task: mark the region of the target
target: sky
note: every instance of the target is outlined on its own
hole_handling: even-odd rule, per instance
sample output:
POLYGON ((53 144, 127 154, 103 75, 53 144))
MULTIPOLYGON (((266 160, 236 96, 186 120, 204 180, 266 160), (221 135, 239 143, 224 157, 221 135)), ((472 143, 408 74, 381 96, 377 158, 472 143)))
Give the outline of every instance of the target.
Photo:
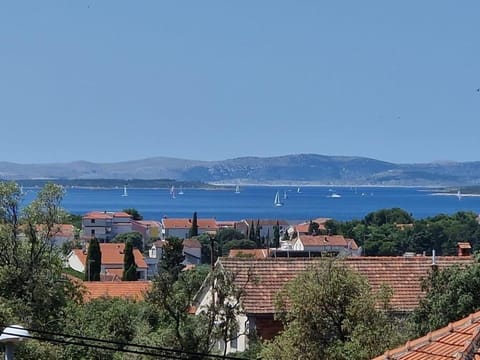
POLYGON ((12 0, 0 2, 0 161, 24 163, 51 163, 77 161, 114 162, 162 156, 198 160, 219 160, 245 156, 273 156, 304 153, 369 157, 399 163, 418 163, 436 161, 479 161, 477 147, 480 131, 480 54, 479 25, 480 4, 479 0, 453 1, 434 0, 374 1, 281 1, 209 1, 117 0, 33 1, 12 0))

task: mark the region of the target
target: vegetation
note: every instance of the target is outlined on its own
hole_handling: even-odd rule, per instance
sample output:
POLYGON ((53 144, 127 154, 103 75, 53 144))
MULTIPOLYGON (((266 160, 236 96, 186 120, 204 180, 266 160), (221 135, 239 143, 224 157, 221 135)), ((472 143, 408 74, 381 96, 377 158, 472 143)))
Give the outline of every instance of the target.
POLYGON ((87 281, 100 281, 101 263, 101 252, 99 243, 97 238, 92 238, 89 243, 86 260, 85 279, 87 281))
POLYGON ((183 239, 175 237, 171 237, 166 239, 165 243, 162 249, 162 254, 160 264, 160 271, 168 274, 171 278, 172 282, 175 282, 178 278, 181 272, 185 266, 182 262, 185 260, 185 256, 183 254, 183 239))
POLYGON ((132 242, 128 241, 125 243, 124 256, 124 263, 122 277, 122 281, 136 281, 137 279, 137 268, 134 257, 133 251, 133 247, 132 242))
POLYGON ((116 235, 111 241, 113 243, 125 243, 130 242, 134 248, 140 249, 140 253, 144 251, 143 237, 142 234, 136 231, 132 231, 134 232, 128 232, 116 235))
POLYGON ((198 229, 197 214, 198 213, 194 212, 192 218, 191 224, 192 224, 190 229, 189 230, 189 235, 188 235, 190 238, 198 236, 198 229))
POLYGON ((363 249, 365 255, 372 256, 399 256, 407 252, 420 253, 430 253, 434 249, 438 255, 455 255, 457 242, 470 242, 474 251, 480 250, 480 227, 475 213, 461 211, 451 215, 442 214, 420 220, 415 220, 406 212, 397 208, 383 209, 366 215, 364 219, 342 222, 331 220, 326 223, 326 233, 335 234, 341 234, 349 238, 354 238, 363 249))
POLYGON ((142 220, 143 220, 143 216, 139 213, 137 209, 133 208, 125 208, 127 209, 123 209, 123 213, 124 212, 132 216, 132 219, 137 221, 142 220))
POLYGON ((389 291, 384 291, 380 294, 373 294, 366 280, 360 275, 349 268, 337 266, 334 261, 325 261, 317 267, 302 274, 285 286, 278 296, 277 302, 278 318, 282 320, 286 329, 271 342, 267 343, 261 353, 262 359, 370 359, 404 339, 398 337, 394 324, 384 311, 378 310, 375 305, 377 303, 388 304, 389 291))

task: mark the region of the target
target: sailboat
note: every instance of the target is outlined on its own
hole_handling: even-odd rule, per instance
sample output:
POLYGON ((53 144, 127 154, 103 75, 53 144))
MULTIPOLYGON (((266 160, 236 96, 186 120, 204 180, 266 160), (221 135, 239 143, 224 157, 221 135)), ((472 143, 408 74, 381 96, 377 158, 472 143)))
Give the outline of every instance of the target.
POLYGON ((183 189, 183 188, 181 185, 178 193, 179 195, 183 195, 184 194, 183 189))
POLYGON ((122 197, 127 197, 128 195, 127 191, 127 187, 125 184, 124 187, 122 197))
POLYGON ((238 184, 235 189, 235 193, 238 194, 240 193, 240 189, 238 184))
POLYGON ((462 197, 462 195, 460 190, 459 189, 457 193, 457 197, 460 201, 462 197))
POLYGON ((301 193, 301 190, 299 186, 297 189, 297 193, 301 193))
POLYGON ((172 187, 170 189, 170 194, 174 194, 175 190, 175 188, 173 184, 172 187))
POLYGON ((287 198, 287 193, 288 192, 284 191, 283 198, 285 201, 287 198))
POLYGON ((280 200, 280 196, 278 191, 277 190, 274 201, 274 206, 278 207, 283 206, 283 204, 280 200))

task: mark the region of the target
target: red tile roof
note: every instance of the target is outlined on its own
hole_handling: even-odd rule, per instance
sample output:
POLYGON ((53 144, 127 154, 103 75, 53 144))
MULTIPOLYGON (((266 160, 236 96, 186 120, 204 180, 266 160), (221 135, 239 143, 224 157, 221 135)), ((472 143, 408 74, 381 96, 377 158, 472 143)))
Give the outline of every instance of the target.
MULTIPOLYGON (((101 259, 102 265, 106 267, 114 265, 123 265, 123 261, 125 245, 124 243, 100 243, 101 259)), ((137 249, 133 249, 133 252, 137 268, 147 268, 144 258, 140 251, 137 249)), ((80 260, 85 267, 86 261, 86 252, 80 249, 73 249, 74 253, 80 260)))
POLYGON ((409 341, 404 345, 396 349, 387 351, 386 353, 372 360, 424 360, 465 359, 476 359, 480 358, 479 348, 480 336, 480 312, 476 312, 468 317, 458 321, 438 330, 431 332, 425 336, 414 340, 409 341))
MULTIPOLYGON (((164 228, 173 229, 190 229, 192 225, 191 219, 185 218, 165 218, 162 220, 164 228)), ((217 228, 216 219, 197 219, 197 224, 199 229, 205 229, 216 230, 217 228)))
POLYGON ((127 217, 131 218, 132 216, 129 214, 125 212, 115 212, 114 214, 113 212, 113 217, 127 217))
MULTIPOLYGON (((303 271, 323 260, 318 258, 267 258, 262 260, 247 258, 229 258, 219 258, 218 265, 236 275, 236 285, 240 287, 245 286, 246 293, 243 299, 243 305, 246 313, 266 314, 275 312, 274 300, 277 292, 289 281, 295 278, 298 273, 303 271), (253 273, 258 281, 246 284, 249 273, 253 273)), ((378 290, 383 283, 390 286, 393 291, 391 302, 392 308, 397 311, 411 311, 418 305, 419 299, 423 294, 421 287, 421 280, 426 277, 431 269, 432 259, 428 257, 349 257, 338 261, 339 263, 350 267, 366 277, 374 291, 378 290)), ((443 268, 455 264, 465 265, 473 263, 473 258, 469 256, 463 257, 436 257, 436 263, 439 268, 443 268)))
POLYGON ((124 281, 122 282, 82 282, 82 285, 85 289, 84 299, 87 301, 102 297, 117 297, 135 300, 143 300, 145 292, 149 290, 151 286, 151 282, 147 281, 124 281))
POLYGON ((471 249, 471 247, 470 243, 466 242, 458 242, 457 245, 460 249, 471 249))
POLYGON ((83 219, 112 219, 112 215, 110 213, 94 211, 92 212, 90 212, 83 216, 83 219))
POLYGON ((299 237, 304 246, 340 246, 347 247, 348 245, 347 239, 346 239, 341 235, 315 235, 317 236, 309 235, 300 235, 299 237))

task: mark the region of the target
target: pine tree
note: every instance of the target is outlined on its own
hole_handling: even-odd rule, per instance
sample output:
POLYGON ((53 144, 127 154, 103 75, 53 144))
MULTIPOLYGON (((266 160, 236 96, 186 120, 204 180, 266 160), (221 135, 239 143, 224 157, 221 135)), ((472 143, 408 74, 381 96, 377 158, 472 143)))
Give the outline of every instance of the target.
POLYGON ((192 237, 198 236, 198 229, 197 214, 195 211, 193 214, 192 220, 191 224, 192 223, 191 227, 189 231, 189 235, 190 239, 192 237))
POLYGON ((100 281, 101 263, 101 252, 99 244, 98 239, 92 238, 89 243, 86 260, 85 279, 87 281, 100 281))
POLYGON ((261 230, 262 228, 260 224, 260 220, 258 218, 257 221, 255 232, 255 240, 254 240, 256 243, 258 248, 262 248, 261 230))
POLYGON ((249 228, 248 233, 248 237, 250 241, 256 242, 256 233, 254 225, 253 220, 252 221, 249 228))
POLYGON ((137 279, 137 265, 136 267, 133 251, 133 247, 132 242, 128 241, 125 243, 124 254, 124 264, 122 277, 122 281, 136 281, 137 279))

